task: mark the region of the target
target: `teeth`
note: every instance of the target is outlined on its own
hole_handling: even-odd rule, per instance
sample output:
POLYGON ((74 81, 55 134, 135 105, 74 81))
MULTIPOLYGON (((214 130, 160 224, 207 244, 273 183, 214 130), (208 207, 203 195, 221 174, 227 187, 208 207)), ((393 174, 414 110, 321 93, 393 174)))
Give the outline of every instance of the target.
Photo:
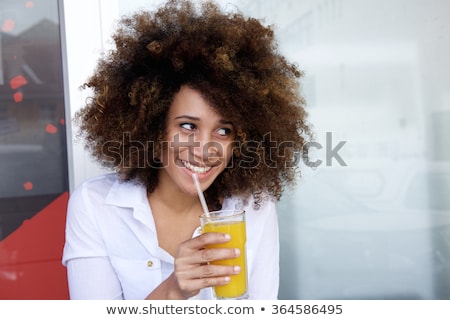
POLYGON ((212 168, 210 167, 201 167, 195 166, 190 163, 186 161, 182 160, 182 161, 186 168, 187 168, 192 171, 196 173, 204 173, 210 170, 212 168))

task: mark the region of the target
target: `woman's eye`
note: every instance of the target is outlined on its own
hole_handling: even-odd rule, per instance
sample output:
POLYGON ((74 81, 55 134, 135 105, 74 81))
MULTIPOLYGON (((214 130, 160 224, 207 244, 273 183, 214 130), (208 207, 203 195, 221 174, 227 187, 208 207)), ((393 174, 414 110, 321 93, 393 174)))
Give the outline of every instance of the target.
POLYGON ((221 128, 217 130, 217 133, 222 136, 227 136, 231 134, 231 129, 229 128, 221 128))
POLYGON ((190 123, 184 123, 180 124, 180 126, 181 127, 187 130, 191 131, 195 129, 197 127, 194 124, 190 123))

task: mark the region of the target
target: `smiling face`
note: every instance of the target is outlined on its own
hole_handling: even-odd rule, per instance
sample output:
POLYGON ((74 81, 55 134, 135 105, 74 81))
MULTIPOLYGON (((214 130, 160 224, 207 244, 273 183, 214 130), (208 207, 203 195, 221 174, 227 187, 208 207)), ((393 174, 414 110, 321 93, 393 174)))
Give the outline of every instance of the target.
POLYGON ((162 151, 161 160, 163 167, 159 176, 159 184, 175 187, 185 193, 197 195, 192 177, 192 173, 197 173, 202 189, 206 190, 226 167, 232 156, 233 143, 235 136, 235 129, 231 123, 218 114, 199 92, 184 85, 175 96, 169 110, 166 122, 165 146, 162 151))

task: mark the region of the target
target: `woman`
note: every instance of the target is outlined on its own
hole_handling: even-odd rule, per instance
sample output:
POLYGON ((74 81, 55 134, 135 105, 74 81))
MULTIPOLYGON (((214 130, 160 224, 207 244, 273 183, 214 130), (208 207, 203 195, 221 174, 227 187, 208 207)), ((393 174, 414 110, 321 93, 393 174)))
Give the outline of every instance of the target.
POLYGON ((192 178, 196 172, 210 210, 242 208, 246 211, 247 235, 247 256, 250 299, 276 299, 278 291, 279 256, 278 228, 275 201, 279 200, 284 189, 295 181, 296 162, 309 132, 298 86, 299 71, 277 52, 272 30, 258 21, 236 13, 224 13, 213 3, 206 1, 199 10, 189 1, 170 1, 155 12, 141 12, 123 20, 114 37, 116 48, 101 60, 95 72, 86 85, 93 90, 93 99, 76 115, 88 149, 103 164, 112 168, 116 172, 89 180, 76 189, 69 202, 63 263, 67 266, 71 299, 213 299, 210 287, 229 283, 231 275, 242 272, 237 266, 209 265, 210 261, 238 257, 241 253, 236 249, 205 249, 205 245, 229 241, 229 235, 218 233, 197 234, 202 209, 192 178))

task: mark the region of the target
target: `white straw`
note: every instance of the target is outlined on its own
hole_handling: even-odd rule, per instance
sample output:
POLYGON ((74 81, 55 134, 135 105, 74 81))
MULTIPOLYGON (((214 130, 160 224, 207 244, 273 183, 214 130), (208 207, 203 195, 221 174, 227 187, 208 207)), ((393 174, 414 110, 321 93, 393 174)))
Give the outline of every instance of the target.
POLYGON ((201 189, 198 178, 197 174, 193 173, 192 175, 197 191, 199 197, 204 213, 206 217, 209 217, 209 212, 204 195, 201 189))

